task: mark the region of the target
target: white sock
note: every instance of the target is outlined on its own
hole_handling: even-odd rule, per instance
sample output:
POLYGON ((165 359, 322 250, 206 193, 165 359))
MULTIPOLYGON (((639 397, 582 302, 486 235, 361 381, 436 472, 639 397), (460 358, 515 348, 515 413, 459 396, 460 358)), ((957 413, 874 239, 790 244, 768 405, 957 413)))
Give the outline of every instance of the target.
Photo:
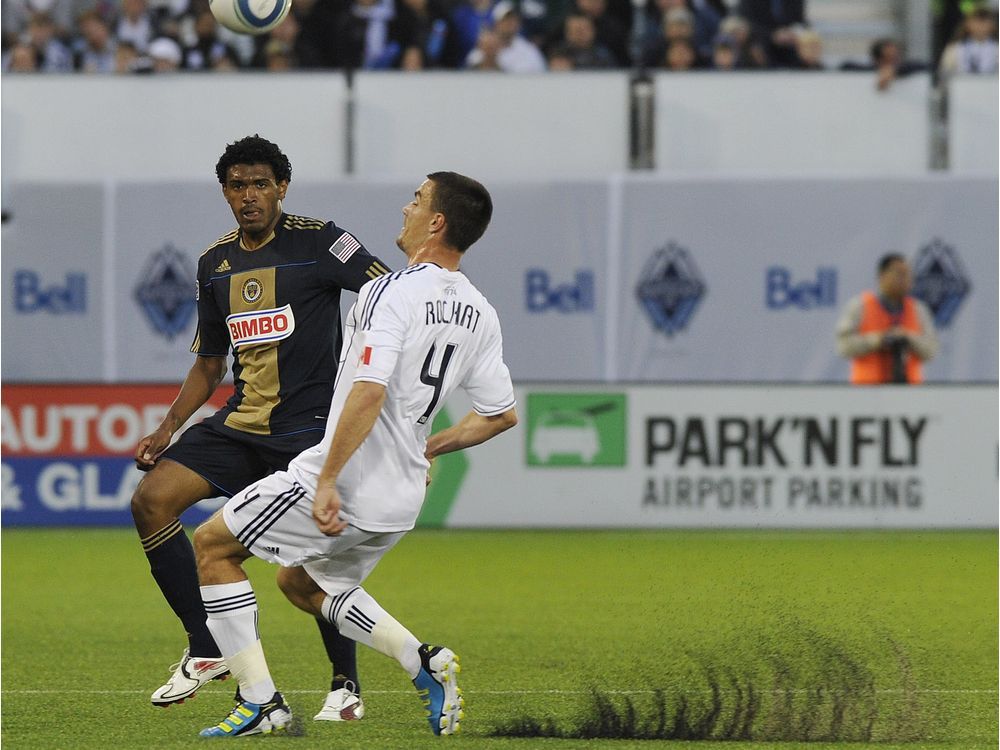
POLYGON ((326 596, 322 606, 322 612, 325 619, 337 626, 342 634, 397 660, 412 680, 416 677, 421 667, 419 653, 420 641, 390 615, 360 586, 336 597, 326 596))
POLYGON ((276 689, 267 667, 260 641, 257 625, 258 607, 252 587, 248 579, 237 583, 202 586, 201 593, 207 616, 207 626, 218 646, 233 676, 237 679, 243 699, 253 703, 264 703, 271 699, 276 689))

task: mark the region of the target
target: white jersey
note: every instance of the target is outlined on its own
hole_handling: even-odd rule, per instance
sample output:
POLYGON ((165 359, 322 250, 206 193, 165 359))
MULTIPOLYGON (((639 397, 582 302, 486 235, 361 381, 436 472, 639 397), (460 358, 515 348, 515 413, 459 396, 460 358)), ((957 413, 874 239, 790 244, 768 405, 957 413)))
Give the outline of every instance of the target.
POLYGON ((496 311, 463 273, 450 271, 431 263, 420 263, 364 284, 345 322, 345 340, 325 435, 319 444, 296 457, 288 469, 314 487, 328 452, 340 414, 354 381, 369 381, 386 385, 386 402, 371 432, 342 470, 336 483, 342 499, 342 516, 353 525, 368 531, 403 531, 413 527, 423 502, 428 463, 423 454, 434 417, 457 386, 465 390, 476 412, 486 417, 503 413, 515 405, 512 381, 502 357, 502 336, 496 311))

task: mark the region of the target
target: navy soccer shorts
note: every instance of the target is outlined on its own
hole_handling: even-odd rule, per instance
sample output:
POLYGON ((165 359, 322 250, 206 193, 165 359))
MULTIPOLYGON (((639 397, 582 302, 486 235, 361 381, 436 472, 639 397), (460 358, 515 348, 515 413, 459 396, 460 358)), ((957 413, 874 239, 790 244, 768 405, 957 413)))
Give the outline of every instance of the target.
POLYGON ((218 489, 220 495, 230 497, 251 484, 276 471, 284 470, 293 458, 322 439, 323 429, 308 430, 290 435, 276 436, 255 435, 208 422, 201 422, 187 429, 176 442, 163 453, 160 458, 174 461, 192 470, 218 489))

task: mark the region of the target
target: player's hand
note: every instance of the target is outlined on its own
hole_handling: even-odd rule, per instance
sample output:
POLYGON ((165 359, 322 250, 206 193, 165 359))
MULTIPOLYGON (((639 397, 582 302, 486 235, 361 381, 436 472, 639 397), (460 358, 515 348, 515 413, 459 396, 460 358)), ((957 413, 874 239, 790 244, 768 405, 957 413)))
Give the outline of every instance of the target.
POLYGON ((434 457, 428 459, 430 463, 425 479, 425 487, 429 486, 432 480, 432 476, 431 472, 433 468, 434 457))
POLYGON ((139 441, 135 454, 135 460, 137 468, 143 471, 147 471, 153 467, 160 454, 168 447, 172 434, 166 429, 161 427, 139 441))
POLYGON ((887 90, 896 78, 896 70, 894 66, 890 65, 883 65, 878 68, 877 75, 877 90, 882 91, 887 90))
POLYGON ((340 518, 341 499, 334 482, 322 482, 317 488, 316 494, 313 505, 312 514, 317 526, 322 533, 328 536, 337 536, 348 526, 347 522, 340 518))

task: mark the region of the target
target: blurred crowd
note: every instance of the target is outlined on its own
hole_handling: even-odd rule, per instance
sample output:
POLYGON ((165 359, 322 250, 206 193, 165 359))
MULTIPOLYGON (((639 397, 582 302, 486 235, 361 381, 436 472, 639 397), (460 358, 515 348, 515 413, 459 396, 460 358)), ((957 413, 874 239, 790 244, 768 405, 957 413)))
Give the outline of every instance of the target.
MULTIPOLYGON (((237 34, 217 25, 206 0, 3 0, 2 67, 4 72, 83 73, 127 73, 255 69, 277 71, 332 69, 371 70, 463 69, 526 72, 636 68, 677 71, 700 70, 826 69, 823 38, 808 22, 805 0, 651 0, 637 5, 631 0, 294 0, 289 18, 267 35, 256 37, 237 34)), ((998 72, 997 19, 995 4, 964 0, 938 0, 934 35, 940 40, 930 61, 908 60, 898 39, 874 39, 869 59, 839 63, 837 69, 875 71, 881 88, 907 73, 928 69, 942 74, 998 72)))

